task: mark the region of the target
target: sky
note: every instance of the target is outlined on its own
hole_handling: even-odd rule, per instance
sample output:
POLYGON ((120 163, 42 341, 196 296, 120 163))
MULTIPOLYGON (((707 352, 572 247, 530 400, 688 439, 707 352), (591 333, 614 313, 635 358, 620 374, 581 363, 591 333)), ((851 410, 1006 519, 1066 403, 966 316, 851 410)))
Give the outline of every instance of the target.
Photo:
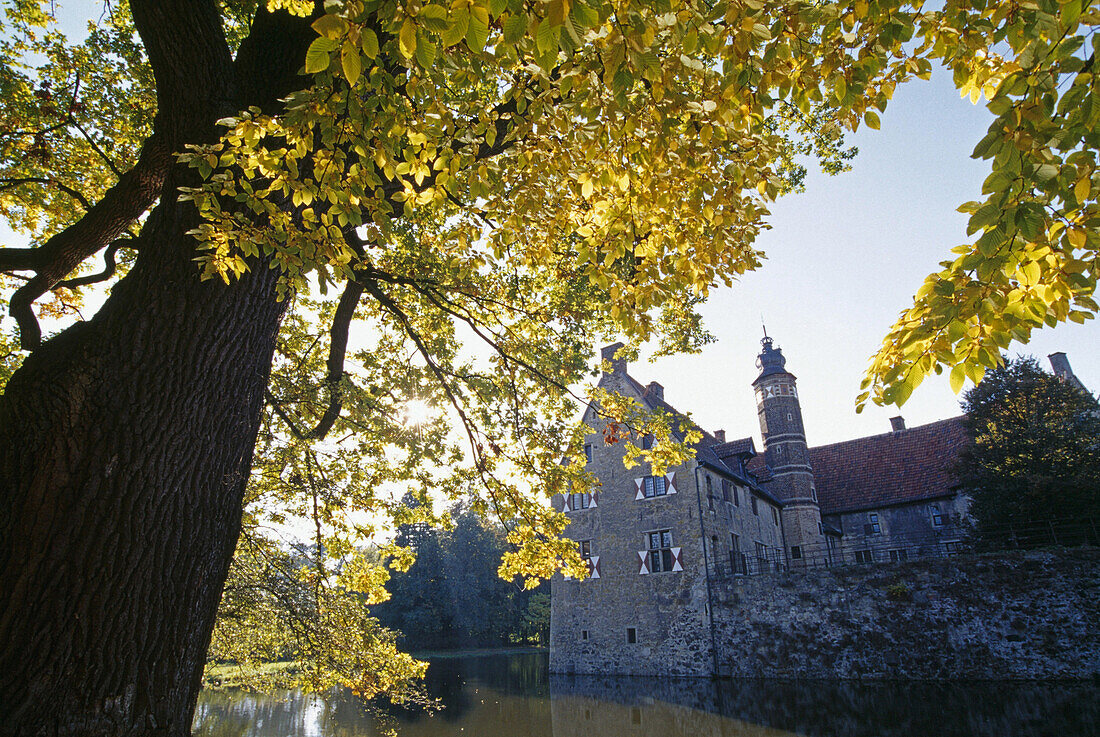
MULTIPOLYGON (((971 150, 985 133, 992 116, 982 107, 959 97, 946 71, 936 70, 930 82, 915 81, 900 87, 883 118, 880 132, 864 128, 848 138, 860 150, 849 171, 832 178, 811 169, 804 193, 790 195, 773 204, 769 229, 757 241, 768 257, 761 270, 749 274, 731 288, 717 288, 702 309, 706 325, 718 340, 698 354, 637 363, 629 370, 637 380, 664 384, 667 400, 708 430, 725 429, 729 438, 754 436, 762 449, 751 386, 764 323, 797 378, 807 437, 812 446, 890 431, 889 418, 901 414, 910 427, 960 414, 959 399, 949 388, 946 374, 927 378, 902 408, 869 406, 857 415, 853 403, 870 357, 923 280, 954 246, 966 241, 966 217, 955 210, 961 203, 978 198, 989 164, 968 158, 971 150)), ((1029 345, 1011 347, 1010 354, 1034 355, 1047 367, 1046 355, 1065 351, 1077 376, 1094 392, 1100 391, 1100 320, 1082 325, 1068 324, 1035 332, 1029 345)), ((76 18, 98 15, 102 0, 70 0, 63 5, 72 15, 63 19, 71 36, 77 36, 84 23, 76 18)), ((8 231, 0 225, 1 242, 13 243, 8 231)))
MULTIPOLYGON (((630 374, 643 383, 656 380, 665 387, 665 399, 709 431, 724 429, 730 439, 752 435, 762 449, 751 383, 758 374, 754 361, 760 349, 761 320, 787 360, 787 368, 797 377, 807 439, 811 447, 890 431, 889 418, 900 414, 911 427, 960 414, 958 397, 949 388, 946 373, 926 379, 902 408, 869 406, 857 415, 853 403, 868 362, 900 312, 911 304, 914 293, 954 246, 966 242, 966 216, 955 211, 963 202, 978 199, 989 164, 968 158, 993 118, 984 107, 959 98, 948 73, 938 69, 930 82, 915 81, 899 87, 877 131, 862 128, 848 139, 860 149, 850 171, 831 177, 814 171, 808 176, 804 193, 787 196, 772 205, 771 229, 757 241, 768 257, 760 270, 746 275, 734 287, 717 289, 702 310, 706 325, 718 340, 697 354, 631 365, 630 374)), ((1065 352, 1076 374, 1093 393, 1100 391, 1100 320, 1036 330, 1029 345, 1011 346, 1009 354, 1034 355, 1049 371, 1048 353, 1065 352)))

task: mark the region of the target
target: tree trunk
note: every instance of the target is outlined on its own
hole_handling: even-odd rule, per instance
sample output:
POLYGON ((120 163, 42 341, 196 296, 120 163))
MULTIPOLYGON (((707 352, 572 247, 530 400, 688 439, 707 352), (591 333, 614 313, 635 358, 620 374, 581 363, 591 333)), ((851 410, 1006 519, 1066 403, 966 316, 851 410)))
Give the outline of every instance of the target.
MULTIPOLYGON (((199 281, 193 238, 185 233, 198 223, 192 205, 175 201, 177 187, 194 175, 179 168, 169 175, 161 202, 144 227, 138 261, 93 319, 67 329, 30 355, 0 397, 0 735, 189 735, 210 633, 239 531, 243 498, 283 304, 275 300, 276 273, 261 264, 232 284, 199 281)), ((235 67, 223 42, 215 2, 134 2, 133 13, 156 73, 160 103, 156 132, 167 137, 173 150, 216 137, 215 120, 251 104, 267 104, 303 81, 294 75, 310 36, 307 20, 258 18, 267 25, 258 42, 243 45, 235 67), (282 44, 279 59, 263 53, 282 44)))

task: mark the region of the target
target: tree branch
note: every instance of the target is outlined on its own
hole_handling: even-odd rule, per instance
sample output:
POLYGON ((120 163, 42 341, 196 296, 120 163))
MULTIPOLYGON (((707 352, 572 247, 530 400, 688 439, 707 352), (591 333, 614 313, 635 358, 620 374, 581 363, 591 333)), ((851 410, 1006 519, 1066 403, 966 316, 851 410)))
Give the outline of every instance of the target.
POLYGON ((32 309, 33 302, 59 282, 85 259, 97 252, 126 231, 128 227, 154 204, 159 197, 167 173, 172 163, 171 151, 156 132, 145 143, 138 161, 83 217, 36 249, 6 249, 0 252, 0 268, 31 268, 38 273, 13 295, 10 302, 10 313, 19 326, 21 348, 32 351, 41 341, 41 331, 32 309))

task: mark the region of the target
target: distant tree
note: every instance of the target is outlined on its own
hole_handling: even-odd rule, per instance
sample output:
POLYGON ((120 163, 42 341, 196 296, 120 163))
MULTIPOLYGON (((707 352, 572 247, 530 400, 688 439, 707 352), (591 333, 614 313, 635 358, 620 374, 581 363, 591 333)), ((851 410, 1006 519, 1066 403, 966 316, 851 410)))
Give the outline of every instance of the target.
POLYGON ((1019 357, 987 373, 983 381, 965 394, 962 405, 972 444, 961 453, 959 467, 961 486, 973 498, 972 514, 977 521, 979 532, 1003 525, 1055 519, 1100 517, 1100 408, 1091 394, 1075 385, 1043 371, 1033 357, 1019 357))

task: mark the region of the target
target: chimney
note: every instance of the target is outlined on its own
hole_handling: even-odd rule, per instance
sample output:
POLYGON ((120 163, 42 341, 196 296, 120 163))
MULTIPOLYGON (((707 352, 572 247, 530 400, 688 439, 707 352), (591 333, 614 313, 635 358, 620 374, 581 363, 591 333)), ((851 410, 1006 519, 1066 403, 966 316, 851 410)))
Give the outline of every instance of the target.
POLYGON ((1064 352, 1056 352, 1048 356, 1054 374, 1060 378, 1064 379, 1068 379, 1073 376, 1073 373, 1066 355, 1064 352))
POLYGON ((906 429, 905 424, 904 418, 901 416, 897 416, 890 419, 891 427, 893 432, 898 433, 906 429))
POLYGON ((714 431, 713 436, 717 439, 719 443, 726 443, 726 437, 724 429, 714 431))
POLYGON ((654 380, 647 385, 647 393, 662 400, 664 399, 663 386, 654 380))
POLYGON ((625 360, 616 359, 616 354, 620 349, 624 347, 624 343, 618 342, 613 344, 606 346, 601 349, 601 360, 611 363, 611 374, 626 373, 627 364, 625 360))

